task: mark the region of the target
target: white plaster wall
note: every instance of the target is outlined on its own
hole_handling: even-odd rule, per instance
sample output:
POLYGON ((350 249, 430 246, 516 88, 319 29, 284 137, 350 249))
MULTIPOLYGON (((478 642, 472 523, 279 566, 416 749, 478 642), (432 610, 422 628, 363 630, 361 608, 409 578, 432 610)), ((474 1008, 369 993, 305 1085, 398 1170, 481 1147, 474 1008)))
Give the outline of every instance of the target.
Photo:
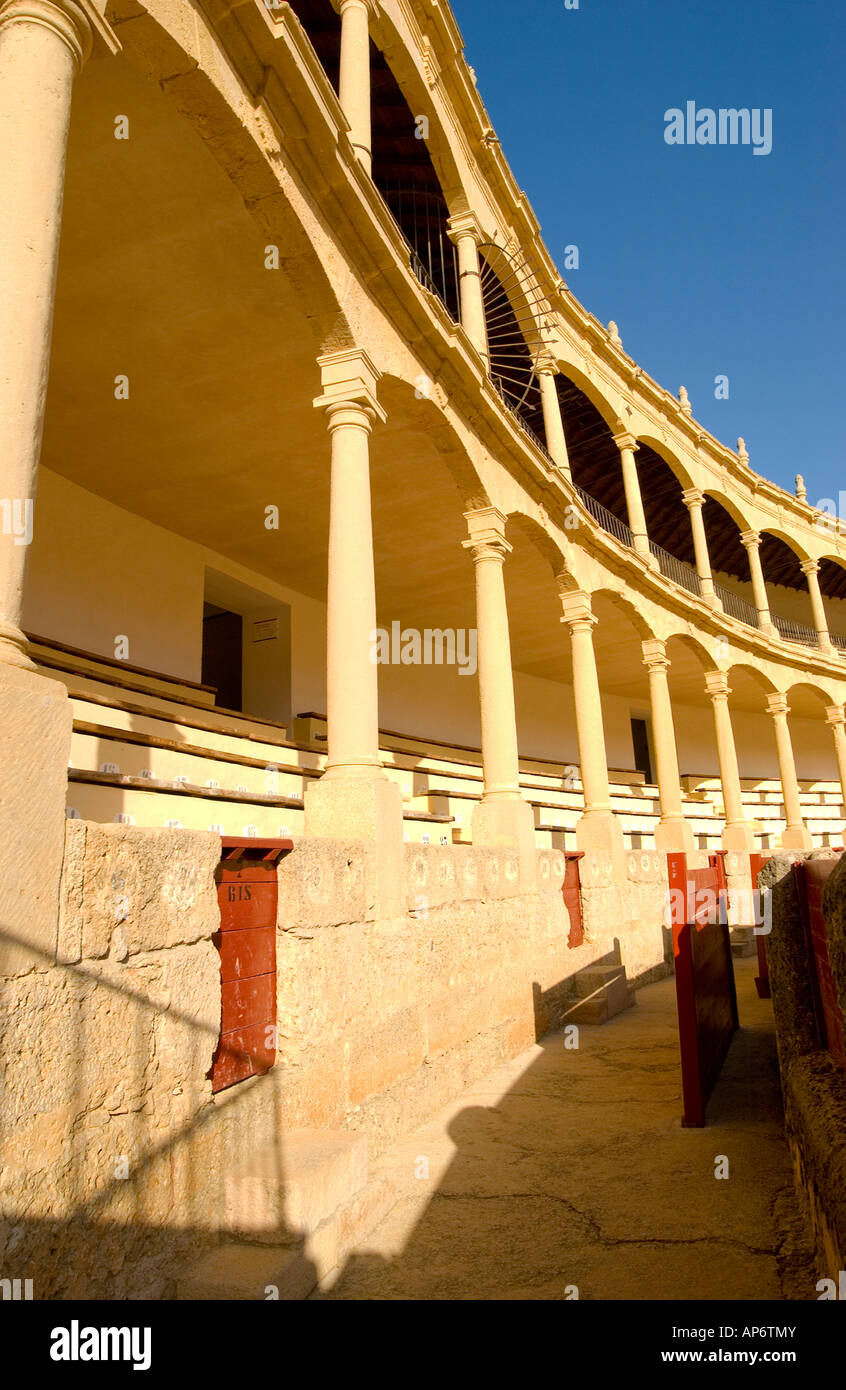
POLYGON ((29 556, 23 618, 25 630, 114 658, 116 637, 129 638, 128 662, 198 682, 200 678, 202 627, 202 569, 191 552, 197 550, 181 538, 80 488, 47 468, 40 469, 34 537, 29 556))

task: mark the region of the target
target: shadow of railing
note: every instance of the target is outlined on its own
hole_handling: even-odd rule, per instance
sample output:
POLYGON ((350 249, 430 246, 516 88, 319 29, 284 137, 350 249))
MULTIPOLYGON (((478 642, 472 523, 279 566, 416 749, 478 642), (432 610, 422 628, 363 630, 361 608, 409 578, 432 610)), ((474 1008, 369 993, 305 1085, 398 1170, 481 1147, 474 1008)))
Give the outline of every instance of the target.
POLYGON ((189 1001, 196 985, 182 946, 130 957, 125 961, 60 963, 5 926, 0 939, 27 951, 33 969, 0 981, 0 1278, 32 1278, 35 1298, 171 1298, 205 1253, 236 1239, 266 1252, 277 1247, 307 1264, 306 1233, 292 1229, 285 1217, 284 1115, 279 1074, 272 1071, 212 1097, 208 1073, 219 1029, 169 997, 180 987, 189 1001), (259 1219, 254 1224, 232 1180, 260 1147, 268 1179, 259 1219), (108 972, 133 972, 137 979, 117 979, 108 972))

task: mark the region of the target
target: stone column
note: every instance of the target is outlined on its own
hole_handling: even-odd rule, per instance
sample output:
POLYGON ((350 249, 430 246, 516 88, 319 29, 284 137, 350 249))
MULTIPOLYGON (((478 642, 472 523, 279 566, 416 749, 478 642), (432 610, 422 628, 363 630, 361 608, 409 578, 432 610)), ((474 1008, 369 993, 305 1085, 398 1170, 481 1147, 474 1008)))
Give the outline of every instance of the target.
POLYGON ((372 167, 370 49, 369 27, 370 15, 375 12, 374 0, 337 0, 341 18, 339 100, 350 127, 350 138, 359 159, 369 175, 372 167))
POLYGON ((758 613, 760 630, 768 636, 778 636, 777 630, 772 622, 759 550, 761 542, 761 534, 753 530, 748 530, 740 533, 740 539, 748 555, 754 600, 758 613))
POLYGON ((12 531, 0 530, 0 858, 0 974, 25 970, 44 957, 32 954, 30 947, 52 958, 56 946, 59 881, 64 845, 64 814, 72 711, 63 685, 38 675, 26 654, 21 626, 25 571, 30 526, 34 525, 37 476, 46 399, 72 85, 97 40, 115 52, 117 46, 107 25, 85 0, 8 0, 0 5, 0 446, 0 495, 12 507, 12 531))
POLYGON ((534 822, 531 808, 521 795, 513 676, 503 566, 511 547, 505 537, 505 515, 492 506, 465 513, 470 538, 461 544, 471 553, 475 568, 478 673, 481 724, 481 740, 484 787, 482 801, 473 811, 472 830, 474 843, 515 845, 520 851, 522 872, 535 881, 535 859, 534 822))
POLYGON ((623 432, 613 437, 620 454, 629 528, 632 533, 634 550, 651 565, 655 563, 649 547, 648 537, 637 469, 634 454, 639 445, 631 433, 623 432))
POLYGON ((478 247, 485 238, 478 220, 471 211, 450 217, 447 225, 448 233, 457 249, 460 289, 461 322, 471 342, 485 362, 486 371, 490 366, 484 303, 482 290, 478 247))
POLYGON ((811 559, 801 563, 801 569, 807 580, 813 616, 813 623, 817 636, 818 645, 826 654, 833 655, 834 651, 829 634, 828 622, 819 582, 819 574, 820 566, 818 561, 811 559))
POLYGON ((786 827, 781 839, 782 849, 810 849, 812 845, 811 837, 802 817, 799 789, 788 719, 789 708, 786 695, 778 692, 767 695, 767 708, 773 719, 781 784, 783 793, 786 827))
POLYGON ((661 815, 655 834, 656 847, 663 852, 680 851, 693 854, 696 849, 692 830, 684 815, 673 716, 667 676, 670 665, 664 642, 657 639, 650 639, 642 642, 643 662, 649 674, 651 720, 661 815))
POLYGON ((846 726, 846 717, 842 706, 833 706, 826 709, 827 721, 831 727, 834 741, 838 772, 843 797, 844 813, 846 815, 846 726))
POLYGON ((715 591, 703 515, 704 494, 696 488, 684 490, 682 495, 689 512, 694 549, 696 570, 700 583, 701 596, 705 602, 715 608, 718 603, 715 591))
POLYGON ((751 853, 756 847, 753 824, 745 818, 735 743, 728 701, 730 690, 726 673, 719 671, 711 671, 706 674, 706 690, 712 701, 720 776, 722 788, 726 822, 722 840, 723 847, 734 852, 751 853))
POLYGON ((376 609, 369 466, 369 440, 373 422, 386 420, 375 396, 379 374, 365 352, 352 348, 318 358, 324 392, 313 404, 325 412, 331 437, 331 471, 327 604, 327 768, 321 780, 307 784, 305 800, 306 831, 309 835, 365 839, 376 843, 374 898, 377 916, 392 916, 404 910, 401 794, 398 786, 390 782, 381 765, 378 730, 378 669, 375 658, 376 609))
POLYGON ((572 673, 580 769, 586 809, 577 827, 578 848, 623 850, 622 830, 612 810, 599 685, 593 643, 593 628, 598 620, 592 612, 590 595, 584 592, 561 590, 560 595, 563 612, 562 621, 570 628, 572 673))
POLYGON ((550 456, 561 472, 570 478, 571 472, 556 381, 557 369, 553 358, 548 354, 542 354, 536 359, 535 370, 538 378, 547 447, 550 456))

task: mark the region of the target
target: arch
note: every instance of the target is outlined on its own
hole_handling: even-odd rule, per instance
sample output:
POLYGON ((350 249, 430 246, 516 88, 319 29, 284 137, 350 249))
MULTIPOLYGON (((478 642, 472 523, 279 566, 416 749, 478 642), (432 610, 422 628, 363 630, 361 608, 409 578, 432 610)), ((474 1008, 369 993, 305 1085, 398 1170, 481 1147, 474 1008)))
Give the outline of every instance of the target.
MULTIPOLYGON (((590 394, 575 380, 562 371, 555 378, 573 481, 577 487, 583 488, 627 526, 628 520, 619 451, 613 439, 613 432, 618 422, 608 402, 603 400, 603 414, 594 403, 595 390, 591 388, 590 394)), ((543 428, 542 412, 538 409, 536 417, 528 421, 541 436, 543 428)), ((574 372, 581 383, 586 381, 582 373, 574 372)))
POLYGON ((612 434, 618 432, 621 428, 618 410, 604 394, 580 365, 573 360, 562 356, 560 350, 555 352, 555 360, 559 375, 558 382, 562 378, 587 398, 612 434))
POLYGON ((751 578, 748 555, 740 540, 741 530, 750 528, 724 493, 709 489, 704 492, 703 523, 705 528, 712 571, 715 576, 721 573, 735 577, 748 584, 751 578))
MULTIPOLYGON (((242 197, 245 208, 269 241, 280 247, 286 286, 297 301, 312 333, 315 355, 356 346, 354 334, 334 287, 313 244, 287 196, 264 149, 245 126, 241 114, 235 111, 215 79, 214 70, 203 66, 172 31, 149 11, 143 10, 143 24, 136 26, 132 18, 120 25, 121 52, 114 61, 124 60, 148 83, 163 93, 175 117, 188 125, 242 197), (183 88, 199 69, 206 80, 203 105, 186 96, 183 88)), ((110 16, 113 6, 107 5, 106 18, 110 16)))
POLYGON ((426 144, 444 197, 452 213, 467 210, 469 206, 462 175, 445 127, 438 114, 426 81, 414 60, 414 56, 385 7, 381 5, 379 16, 371 30, 374 45, 387 66, 413 115, 425 115, 430 123, 428 140, 417 142, 426 144))
POLYGON ((830 687, 816 679, 812 680, 802 679, 794 681, 785 691, 791 711, 797 717, 809 717, 814 718, 824 714, 826 708, 843 703, 835 695, 830 687))
POLYGON ((646 446, 663 461, 674 475, 684 491, 696 487, 696 483, 687 468, 663 440, 644 432, 635 436, 639 445, 646 446))
POLYGON ((602 586, 592 591, 591 595, 592 603, 598 600, 605 600, 626 616, 642 640, 656 639, 657 634, 644 616, 632 601, 616 590, 602 586))
POLYGON ((749 517, 729 494, 717 486, 707 485, 701 489, 705 497, 713 499, 731 518, 735 523, 739 531, 744 531, 754 529, 749 517))
MULTIPOLYGON (((739 696, 743 690, 747 692, 753 688, 761 693, 760 708, 765 709, 765 701, 764 697, 768 694, 778 692, 778 686, 762 669, 751 662, 740 660, 734 660, 726 669, 729 685, 733 695, 739 696)), ((754 707, 759 707, 756 703, 754 707)))
MULTIPOLYGON (((802 594, 800 623, 812 631, 813 616, 807 579, 801 568, 801 561, 810 558, 805 550, 784 532, 771 528, 761 530, 760 558, 764 579, 768 586, 779 586, 802 594)), ((771 617, 779 627, 779 617, 774 610, 771 617)), ((792 621, 786 614, 783 622, 792 621)), ((784 634, 788 634, 790 629, 785 627, 784 634)), ((778 596, 774 600, 778 605, 778 596)))
MULTIPOLYGON (((668 649, 671 643, 677 644, 683 648, 687 654, 697 661, 704 675, 711 671, 719 669, 714 656, 700 639, 687 632, 675 632, 664 638, 665 645, 668 649)), ((702 691, 704 694, 705 688, 703 679, 702 691)), ((672 657, 670 657, 671 663, 671 676, 672 674, 672 657)))
MULTIPOLYGON (((452 478, 460 497, 463 511, 492 505, 492 500, 481 476, 471 459, 460 436, 433 398, 420 395, 416 387, 397 375, 385 373, 380 380, 378 389, 379 399, 388 416, 387 429, 391 428, 391 421, 402 422, 403 428, 418 432, 435 446, 452 478)), ((373 437, 378 438, 379 430, 373 437)))
POLYGON ((568 548, 562 548, 558 543, 537 520, 519 509, 507 513, 508 528, 513 527, 532 543, 549 565, 552 575, 556 580, 561 579, 569 582, 570 587, 578 585, 578 581, 573 571, 571 562, 572 558, 568 548))
POLYGON ((846 599, 846 558, 836 554, 830 554, 819 557, 820 568, 819 575, 820 590, 824 598, 846 599))

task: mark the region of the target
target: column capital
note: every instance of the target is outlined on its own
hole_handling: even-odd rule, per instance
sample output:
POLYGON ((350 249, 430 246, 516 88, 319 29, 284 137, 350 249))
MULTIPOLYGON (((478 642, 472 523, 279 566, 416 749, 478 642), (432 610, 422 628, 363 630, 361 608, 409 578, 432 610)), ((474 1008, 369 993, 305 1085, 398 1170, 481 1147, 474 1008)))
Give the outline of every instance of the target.
POLYGON ((491 506, 466 512, 464 516, 468 526, 469 538, 462 542, 462 547, 472 551, 474 561, 485 559, 496 559, 502 562, 512 549, 505 536, 506 517, 498 508, 491 506))
POLYGON ((550 349, 543 347, 534 355, 533 362, 534 371, 539 375, 544 374, 552 376, 559 374, 558 364, 550 349))
POLYGON ((699 489, 693 487, 682 491, 682 500, 689 510, 696 508, 700 508, 704 505, 705 497, 704 493, 699 489))
POLYGON ((846 722, 846 714, 843 707, 838 705, 834 705, 826 708, 826 715, 827 723, 833 726, 843 726, 846 722))
POLYGON ((343 16, 344 11, 353 8, 365 9, 368 13, 368 17, 373 20, 378 19, 380 15, 380 7, 377 0, 332 0, 333 5, 341 16, 343 16))
POLYGON ((760 533, 752 528, 739 533, 739 538, 744 547, 748 550, 755 549, 757 550, 760 546, 762 537, 760 533))
POLYGON ((706 691, 713 701, 727 699, 731 691, 729 686, 727 673, 715 670, 706 673, 705 681, 706 691))
POLYGON ((462 237, 471 235, 477 246, 488 239, 475 213, 470 210, 451 215, 446 224, 447 233, 451 240, 455 242, 462 237))
POLYGON ((629 450, 633 452, 639 448, 638 440, 628 431, 622 431, 612 436, 613 441, 620 451, 629 450))
POLYGON ((32 23, 51 29, 68 47, 75 61, 78 71, 84 65, 95 46, 112 54, 120 52, 120 45, 111 27, 100 14, 91 0, 6 0, 6 4, 0 0, 0 30, 13 23, 32 23))
POLYGON ((376 396, 376 388, 381 375, 365 351, 358 349, 346 349, 319 357, 317 361, 321 371, 322 395, 314 399, 313 406, 327 411, 331 420, 336 411, 343 408, 358 409, 365 413, 370 421, 376 419, 384 423, 387 417, 376 396))
POLYGON ((767 695, 767 707, 768 711, 774 718, 785 717, 789 714, 790 710, 788 703, 786 694, 779 692, 772 692, 767 695))
POLYGON ((591 595, 585 591, 577 590, 561 590, 559 596, 562 605, 563 615, 561 621, 570 625, 571 631, 584 630, 591 630, 599 620, 592 612, 591 595))
POLYGON ((803 574, 807 576, 814 574, 818 574, 820 569, 820 562, 815 559, 809 559, 800 562, 800 568, 803 574))
POLYGON ((641 642, 643 658, 643 665, 649 670, 658 669, 669 670, 672 664, 666 654, 666 643, 660 639, 647 639, 641 642))

